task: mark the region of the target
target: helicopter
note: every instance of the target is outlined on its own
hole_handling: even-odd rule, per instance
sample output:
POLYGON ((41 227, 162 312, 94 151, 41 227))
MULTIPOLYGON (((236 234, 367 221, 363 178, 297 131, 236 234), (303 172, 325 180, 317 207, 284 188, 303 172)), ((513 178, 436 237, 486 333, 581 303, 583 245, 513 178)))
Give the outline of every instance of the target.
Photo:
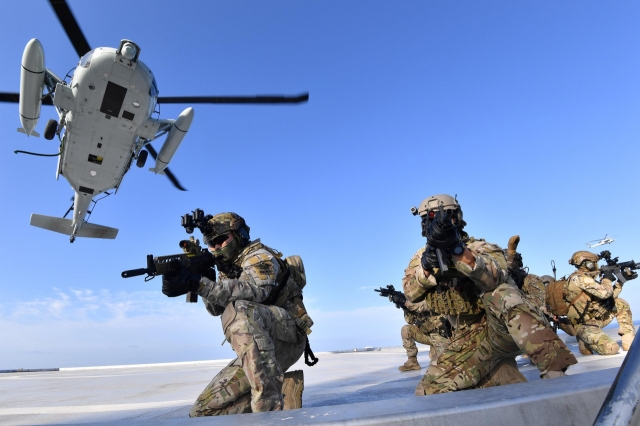
POLYGON ((40 154, 19 150, 14 152, 36 155, 58 157, 56 180, 61 175, 68 181, 75 193, 72 205, 62 218, 37 214, 31 214, 30 225, 67 235, 72 244, 77 237, 112 239, 117 237, 118 229, 88 222, 92 204, 118 190, 124 177, 134 161, 139 168, 143 168, 150 153, 156 163, 149 169, 152 173, 165 175, 178 190, 186 190, 167 167, 190 128, 194 115, 194 108, 188 107, 175 119, 159 119, 158 104, 296 104, 308 102, 308 93, 292 96, 277 95, 257 96, 193 96, 161 97, 152 70, 140 60, 141 47, 131 40, 122 39, 118 48, 105 47, 91 48, 65 0, 48 0, 80 59, 68 83, 45 66, 43 44, 35 38, 28 42, 23 53, 19 93, 0 92, 0 102, 18 103, 21 126, 17 131, 28 136, 40 137, 36 129, 42 104, 55 107, 59 118, 49 120, 42 135, 49 141, 57 137, 60 142, 58 154, 40 154), (150 142, 167 134, 159 153, 154 149, 150 142), (72 209, 73 219, 65 218, 72 209))
POLYGON ((587 243, 586 242, 587 247, 592 248, 603 245, 608 244, 609 244, 615 241, 616 240, 606 235, 603 239, 597 240, 593 240, 587 243), (590 243, 594 243, 595 244, 590 244, 590 243))

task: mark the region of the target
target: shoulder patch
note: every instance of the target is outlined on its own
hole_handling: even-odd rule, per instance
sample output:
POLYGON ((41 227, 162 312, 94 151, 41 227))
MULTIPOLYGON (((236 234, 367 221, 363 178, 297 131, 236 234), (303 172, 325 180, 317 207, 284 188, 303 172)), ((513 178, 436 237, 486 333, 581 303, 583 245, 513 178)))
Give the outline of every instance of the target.
POLYGON ((277 274, 274 263, 275 260, 272 255, 263 251, 260 251, 252 254, 243 262, 243 270, 253 276, 256 281, 267 282, 275 281, 277 274))
POLYGON ((270 262, 271 260, 271 256, 270 256, 266 253, 257 253, 252 255, 245 260, 245 264, 246 263, 250 265, 254 265, 258 264, 262 262, 270 262))

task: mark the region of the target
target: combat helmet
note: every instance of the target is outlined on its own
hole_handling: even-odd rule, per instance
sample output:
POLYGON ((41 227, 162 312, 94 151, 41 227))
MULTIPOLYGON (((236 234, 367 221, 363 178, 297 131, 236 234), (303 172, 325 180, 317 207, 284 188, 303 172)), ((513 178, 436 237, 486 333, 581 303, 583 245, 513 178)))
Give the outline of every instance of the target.
POLYGON ((215 258, 224 262, 229 262, 234 260, 243 247, 247 245, 250 239, 249 234, 250 229, 243 218, 236 213, 229 212, 218 214, 210 218, 207 222, 206 233, 203 233, 203 239, 209 250, 215 258), (230 234, 233 237, 223 247, 214 248, 226 242, 230 238, 230 234))
POLYGON ((426 236, 426 232, 428 227, 428 223, 435 218, 436 214, 439 210, 440 206, 442 206, 445 212, 453 217, 456 224, 457 224, 461 230, 466 224, 463 219, 463 215, 461 207, 457 201, 457 199, 446 194, 437 194, 424 199, 420 204, 418 208, 414 207, 411 208, 411 212, 415 216, 419 215, 422 220, 422 236, 426 236))
POLYGON ((555 278, 549 275, 542 275, 541 277, 540 275, 540 279, 545 285, 545 286, 552 282, 556 281, 555 278))
POLYGON ((568 263, 575 266, 579 269, 582 266, 591 271, 595 271, 597 268, 597 264, 599 259, 598 255, 588 251, 576 251, 569 260, 568 263))

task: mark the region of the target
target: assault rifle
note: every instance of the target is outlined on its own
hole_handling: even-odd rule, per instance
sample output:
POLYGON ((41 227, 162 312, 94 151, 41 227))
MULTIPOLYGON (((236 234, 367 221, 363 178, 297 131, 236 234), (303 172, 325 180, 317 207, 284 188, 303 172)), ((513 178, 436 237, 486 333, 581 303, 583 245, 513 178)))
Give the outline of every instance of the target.
MULTIPOLYGON (((447 264, 444 260, 442 251, 440 248, 436 248, 435 250, 440 269, 441 273, 447 272, 448 268, 447 264)), ((445 223, 446 218, 446 214, 444 208, 441 203, 439 206, 439 211, 435 219, 441 224, 445 223)))
MULTIPOLYGON (((407 302, 406 296, 401 292, 395 290, 394 286, 390 284, 385 288, 381 287, 378 289, 374 289, 374 291, 379 292, 381 297, 388 297, 391 302, 393 302, 398 309, 402 309, 406 312, 411 312, 405 305, 406 300, 407 302)), ((416 327, 421 327, 424 321, 420 320, 416 318, 415 323, 416 327)))
POLYGON ((619 257, 612 258, 610 251, 606 250, 600 253, 598 256, 606 261, 607 265, 600 267, 600 271, 603 276, 613 281, 617 278, 619 283, 623 284, 628 281, 638 277, 638 273, 632 271, 640 269, 640 263, 637 263, 633 260, 625 262, 618 262, 619 257))
MULTIPOLYGON (((402 309, 407 312, 412 312, 405 306, 406 296, 401 291, 396 291, 393 285, 387 285, 386 289, 382 287, 373 290, 377 292, 383 297, 388 297, 390 301, 394 303, 398 309, 402 309)), ((452 327, 450 322, 442 315, 440 319, 442 326, 438 329, 438 333, 445 338, 450 338, 452 335, 452 327)), ((414 324, 418 327, 421 327, 424 321, 416 319, 414 324)))
POLYGON ((554 332, 557 333, 558 329, 560 329, 566 333, 571 336, 575 336, 575 330, 573 330, 573 327, 567 317, 555 317, 551 315, 545 313, 546 317, 551 324, 554 332))
MULTIPOLYGON (((215 281, 215 271, 213 268, 215 265, 214 257, 206 250, 202 250, 198 253, 183 253, 171 255, 154 257, 153 255, 147 255, 147 267, 124 271, 120 274, 124 278, 128 278, 148 274, 143 280, 148 281, 158 276, 177 271, 182 268, 188 268, 193 272, 215 281)), ((187 295, 187 302, 193 303, 197 303, 197 294, 190 292, 187 295)), ((190 248, 192 243, 186 239, 179 242, 181 248, 190 248)))
POLYGON ((381 287, 378 289, 374 289, 375 292, 379 292, 381 297, 388 297, 390 301, 394 303, 398 309, 408 310, 405 305, 406 300, 406 296, 401 292, 395 290, 394 286, 390 284, 385 288, 381 287))

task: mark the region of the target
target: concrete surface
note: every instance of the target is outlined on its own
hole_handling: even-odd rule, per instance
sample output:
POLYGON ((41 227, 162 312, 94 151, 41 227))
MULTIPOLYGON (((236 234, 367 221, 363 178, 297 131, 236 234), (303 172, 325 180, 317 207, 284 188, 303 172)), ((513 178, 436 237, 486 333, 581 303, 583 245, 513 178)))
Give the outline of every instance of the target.
POLYGON ((522 424, 535 425, 564 424, 590 424, 596 416, 626 352, 611 356, 580 356, 574 338, 568 338, 569 346, 580 362, 568 370, 569 377, 540 381, 537 369, 524 359, 518 358, 518 366, 530 383, 415 398, 413 392, 429 361, 427 348, 421 345, 419 358, 423 370, 401 373, 396 368, 406 360, 406 352, 400 347, 354 352, 319 353, 320 363, 310 368, 300 362, 292 368, 305 371, 305 387, 302 410, 193 419, 187 417, 190 406, 203 388, 228 360, 164 364, 65 369, 50 372, 10 373, 0 374, 0 425, 104 423, 109 424, 135 421, 139 424, 175 425, 213 423, 220 425, 323 424, 328 423, 361 425, 378 424, 481 425, 522 424))

